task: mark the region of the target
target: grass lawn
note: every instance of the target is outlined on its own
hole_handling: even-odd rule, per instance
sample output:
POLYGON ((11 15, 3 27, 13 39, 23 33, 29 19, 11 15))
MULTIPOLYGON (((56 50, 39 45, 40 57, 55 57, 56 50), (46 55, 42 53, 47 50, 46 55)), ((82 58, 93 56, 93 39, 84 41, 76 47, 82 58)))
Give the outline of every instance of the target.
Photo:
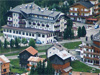
POLYGON ((18 52, 16 53, 7 54, 4 56, 11 56, 18 55, 20 53, 18 52))
MULTIPOLYGON (((85 64, 81 62, 76 60, 77 61, 72 61, 71 65, 73 69, 73 71, 84 72, 91 72, 92 68, 93 67, 90 67, 85 64)), ((100 73, 100 70, 95 69, 97 70, 93 71, 93 73, 100 73)))
POLYGON ((25 47, 15 48, 11 48, 13 49, 9 48, 5 49, 6 48, 0 48, 0 53, 7 53, 13 51, 21 51, 27 48, 26 45, 25 47))
POLYGON ((65 48, 72 49, 78 48, 78 47, 81 43, 81 41, 77 42, 66 43, 63 45, 65 48))
POLYGON ((21 73, 20 74, 28 71, 24 70, 26 69, 20 68, 19 63, 19 59, 13 59, 15 60, 10 60, 11 68, 10 66, 11 72, 17 73, 21 73))
POLYGON ((39 57, 43 58, 46 58, 46 55, 42 55, 39 57))
POLYGON ((40 50, 45 50, 49 48, 50 47, 52 46, 50 45, 45 45, 43 46, 39 46, 35 49, 40 50))

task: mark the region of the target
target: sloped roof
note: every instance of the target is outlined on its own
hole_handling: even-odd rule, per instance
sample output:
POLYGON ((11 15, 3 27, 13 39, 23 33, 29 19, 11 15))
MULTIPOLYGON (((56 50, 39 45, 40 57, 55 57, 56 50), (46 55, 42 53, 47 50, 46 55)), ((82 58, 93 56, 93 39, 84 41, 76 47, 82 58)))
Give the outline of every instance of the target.
POLYGON ((93 40, 95 41, 99 41, 100 43, 100 30, 98 33, 93 36, 93 40))
POLYGON ((55 11, 52 13, 52 11, 51 10, 42 9, 42 8, 40 8, 38 5, 35 4, 34 2, 28 3, 26 4, 19 5, 13 8, 13 9, 9 10, 10 12, 18 12, 18 13, 21 13, 22 10, 25 13, 27 14, 33 13, 33 14, 44 15, 46 16, 54 17, 60 14, 60 12, 55 11), (30 7, 32 5, 33 8, 31 10, 30 7), (27 6, 27 9, 25 8, 27 6), (39 8, 41 9, 40 11, 39 8), (41 11, 42 10, 42 11, 41 11))
POLYGON ((31 56, 30 57, 28 60, 29 61, 36 62, 40 62, 38 61, 44 62, 42 61, 46 59, 44 58, 37 57, 31 56))
POLYGON ((39 52, 31 46, 29 47, 21 52, 21 53, 25 51, 29 52, 30 54, 34 55, 39 52))
POLYGON ((0 62, 5 63, 9 63, 10 61, 8 58, 3 55, 0 55, 0 62))
POLYGON ((62 51, 61 51, 55 54, 58 56, 62 59, 64 60, 71 57, 71 54, 64 50, 62 51))
POLYGON ((78 2, 71 6, 73 6, 79 4, 80 4, 87 8, 90 8, 94 6, 90 1, 80 1, 78 2))

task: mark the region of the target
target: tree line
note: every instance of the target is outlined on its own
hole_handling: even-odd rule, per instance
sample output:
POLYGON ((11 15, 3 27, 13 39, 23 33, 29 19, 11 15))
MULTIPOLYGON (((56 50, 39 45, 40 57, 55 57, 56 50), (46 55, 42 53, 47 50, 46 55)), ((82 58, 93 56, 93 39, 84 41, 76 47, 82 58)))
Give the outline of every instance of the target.
POLYGON ((0 48, 6 48, 4 49, 8 48, 8 44, 10 47, 11 48, 15 48, 13 47, 19 48, 21 45, 22 43, 25 47, 25 44, 29 44, 27 45, 31 46, 35 48, 36 47, 34 39, 31 38, 28 43, 27 39, 23 38, 21 41, 20 39, 16 37, 15 39, 11 39, 10 41, 7 41, 6 37, 3 43, 0 39, 0 48))
MULTIPOLYGON (((73 21, 70 19, 68 19, 67 22, 67 27, 64 32, 64 39, 73 39, 74 37, 74 32, 72 28, 73 26, 73 21)), ((83 28, 79 27, 77 31, 77 36, 78 38, 83 37, 87 36, 86 35, 86 30, 84 26, 81 27, 83 28)))
POLYGON ((51 63, 49 62, 51 61, 47 61, 47 67, 44 60, 42 63, 41 61, 37 64, 36 68, 35 65, 32 65, 30 72, 30 74, 28 75, 54 75, 54 71, 55 71, 53 68, 51 63))

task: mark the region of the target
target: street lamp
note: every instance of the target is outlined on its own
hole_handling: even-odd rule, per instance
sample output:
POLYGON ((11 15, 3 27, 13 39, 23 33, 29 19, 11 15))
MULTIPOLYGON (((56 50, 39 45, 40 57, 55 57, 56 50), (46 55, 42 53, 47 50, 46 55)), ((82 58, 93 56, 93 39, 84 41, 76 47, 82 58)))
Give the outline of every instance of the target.
POLYGON ((2 61, 0 61, 0 75, 2 75, 2 61))

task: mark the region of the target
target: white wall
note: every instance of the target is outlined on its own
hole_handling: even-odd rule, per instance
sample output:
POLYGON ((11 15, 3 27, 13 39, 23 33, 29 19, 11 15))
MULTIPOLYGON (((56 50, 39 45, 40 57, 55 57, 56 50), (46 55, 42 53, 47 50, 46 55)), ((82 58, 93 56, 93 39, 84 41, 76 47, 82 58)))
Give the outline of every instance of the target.
POLYGON ((13 13, 13 26, 15 27, 19 27, 19 14, 17 13, 13 13))
POLYGON ((55 47, 54 46, 49 49, 48 50, 47 54, 48 56, 47 55, 48 58, 56 53, 58 53, 60 51, 55 47))

